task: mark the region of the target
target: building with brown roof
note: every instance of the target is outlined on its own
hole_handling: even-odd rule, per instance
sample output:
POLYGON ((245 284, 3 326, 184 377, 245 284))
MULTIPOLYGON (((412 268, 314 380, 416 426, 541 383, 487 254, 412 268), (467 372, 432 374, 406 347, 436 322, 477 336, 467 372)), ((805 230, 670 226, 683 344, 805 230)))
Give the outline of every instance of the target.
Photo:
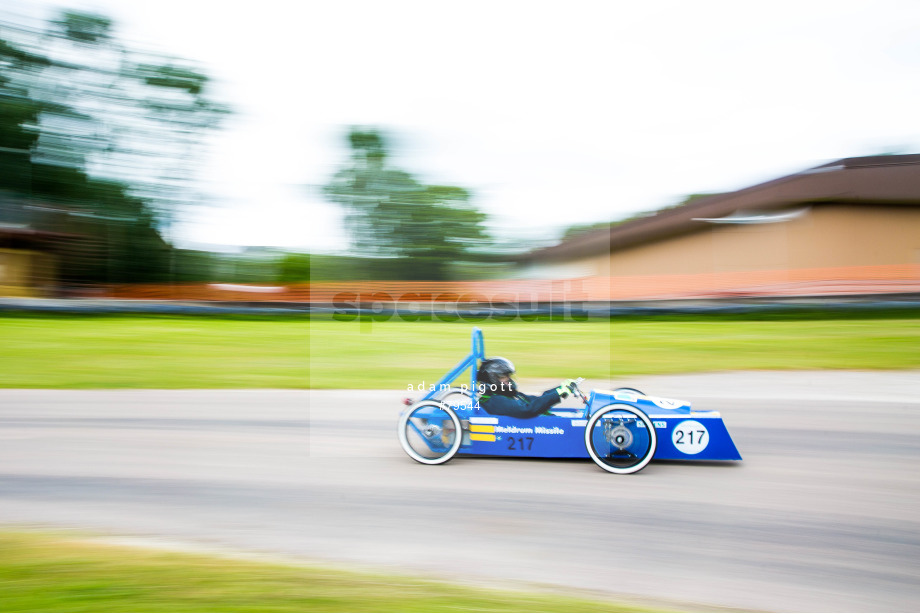
POLYGON ((32 229, 0 224, 0 297, 44 297, 52 295, 57 282, 56 257, 53 252, 54 242, 61 236, 56 233, 41 232, 32 229))
POLYGON ((687 204, 579 236, 552 247, 534 251, 519 257, 521 277, 538 279, 611 278, 612 298, 628 298, 630 281, 647 288, 656 279, 665 286, 651 296, 681 295, 770 294, 770 287, 782 294, 809 293, 801 284, 834 284, 856 294, 863 285, 869 291, 920 291, 920 155, 896 155, 844 159, 734 192, 698 198, 687 204))

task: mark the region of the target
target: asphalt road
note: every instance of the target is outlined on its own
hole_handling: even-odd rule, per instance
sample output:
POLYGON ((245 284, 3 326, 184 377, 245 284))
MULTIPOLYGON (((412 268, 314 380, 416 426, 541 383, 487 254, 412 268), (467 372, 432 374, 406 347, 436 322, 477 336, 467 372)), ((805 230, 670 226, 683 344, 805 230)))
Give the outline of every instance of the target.
POLYGON ((637 475, 616 477, 585 461, 458 458, 443 466, 430 467, 414 463, 400 450, 394 429, 404 391, 0 391, 0 524, 88 529, 99 533, 327 562, 364 569, 416 573, 520 588, 570 587, 661 608, 803 611, 920 611, 920 373, 819 373, 743 373, 641 378, 621 382, 657 395, 689 399, 695 407, 720 410, 745 460, 737 464, 653 463, 637 475))

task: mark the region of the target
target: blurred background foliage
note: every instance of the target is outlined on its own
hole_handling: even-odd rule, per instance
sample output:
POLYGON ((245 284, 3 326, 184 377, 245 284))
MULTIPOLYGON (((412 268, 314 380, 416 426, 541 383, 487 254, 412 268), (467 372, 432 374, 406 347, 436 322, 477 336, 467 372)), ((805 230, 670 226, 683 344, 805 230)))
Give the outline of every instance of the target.
POLYGON ((426 185, 410 174, 391 165, 386 141, 380 130, 353 128, 348 133, 351 156, 349 163, 335 174, 323 188, 326 198, 344 208, 346 225, 352 236, 352 251, 358 256, 377 258, 373 263, 373 277, 404 279, 439 280, 451 278, 457 271, 454 266, 459 263, 488 259, 490 245, 484 226, 487 216, 471 205, 471 192, 461 187, 440 185, 426 185))
POLYGON ((231 111, 213 98, 210 77, 189 62, 172 56, 129 47, 115 36, 115 24, 105 15, 67 10, 40 26, 0 22, 0 249, 36 250, 54 257, 51 295, 62 295, 108 284, 224 281, 242 283, 291 283, 315 280, 400 279, 430 280, 495 278, 505 276, 514 268, 509 253, 526 248, 518 243, 513 251, 487 234, 487 215, 473 205, 474 195, 464 187, 426 183, 393 164, 388 138, 380 129, 351 127, 345 134, 349 157, 321 189, 326 199, 342 207, 352 246, 348 255, 288 253, 278 249, 251 247, 228 253, 181 249, 174 244, 171 230, 178 218, 208 201, 195 177, 210 139, 231 111))
MULTIPOLYGON (((372 257, 304 253, 268 248, 250 248, 237 253, 225 253, 190 250, 175 250, 175 281, 181 283, 206 282, 218 280, 223 282, 247 284, 291 284, 327 281, 349 281, 375 279, 411 279, 412 259, 384 259, 372 257)), ((451 263, 443 269, 449 277, 468 280, 502 278, 510 276, 512 264, 499 261, 488 263, 451 263)))
POLYGON ((210 99, 208 77, 178 58, 129 49, 113 36, 113 24, 106 16, 65 10, 39 30, 12 23, 0 23, 0 222, 8 229, 27 229, 48 242, 58 261, 58 283, 75 284, 163 281, 174 275, 177 258, 168 238, 169 226, 184 209, 202 201, 195 189, 195 169, 209 133, 217 128, 229 109, 210 99))

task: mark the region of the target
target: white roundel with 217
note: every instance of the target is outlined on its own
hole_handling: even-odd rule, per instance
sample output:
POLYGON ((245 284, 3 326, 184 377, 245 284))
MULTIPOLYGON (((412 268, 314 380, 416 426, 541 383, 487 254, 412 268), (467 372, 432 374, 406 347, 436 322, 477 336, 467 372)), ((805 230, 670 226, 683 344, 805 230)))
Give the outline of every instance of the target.
POLYGON ((705 426, 699 422, 694 420, 684 420, 675 426, 672 432, 672 442, 677 450, 685 454, 692 455, 698 454, 704 450, 708 445, 709 441, 709 433, 705 426))

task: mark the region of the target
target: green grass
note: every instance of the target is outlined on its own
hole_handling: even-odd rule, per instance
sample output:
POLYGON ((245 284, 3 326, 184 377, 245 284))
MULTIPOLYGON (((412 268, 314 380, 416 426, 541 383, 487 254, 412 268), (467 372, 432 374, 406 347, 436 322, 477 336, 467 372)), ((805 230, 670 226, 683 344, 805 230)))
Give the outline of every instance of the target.
POLYGON ((307 371, 310 358, 309 332, 306 321, 230 320, 203 318, 139 317, 84 317, 22 318, 0 318, 0 337, 3 349, 0 359, 0 387, 45 388, 303 388, 307 386, 307 371))
POLYGON ((165 552, 105 545, 66 537, 22 532, 0 532, 0 612, 468 612, 473 611, 560 612, 635 611, 614 604, 554 593, 489 590, 396 576, 361 574, 320 568, 267 564, 209 556, 165 552))
POLYGON ((53 317, 0 317, 0 388, 405 388, 410 384, 433 383, 469 352, 469 333, 474 324, 484 329, 487 354, 507 356, 516 363, 519 378, 556 378, 580 376, 597 380, 627 375, 761 369, 920 369, 920 317, 820 319, 650 318, 555 322, 380 322, 339 322, 327 319, 226 319, 199 317, 57 316, 53 317))

